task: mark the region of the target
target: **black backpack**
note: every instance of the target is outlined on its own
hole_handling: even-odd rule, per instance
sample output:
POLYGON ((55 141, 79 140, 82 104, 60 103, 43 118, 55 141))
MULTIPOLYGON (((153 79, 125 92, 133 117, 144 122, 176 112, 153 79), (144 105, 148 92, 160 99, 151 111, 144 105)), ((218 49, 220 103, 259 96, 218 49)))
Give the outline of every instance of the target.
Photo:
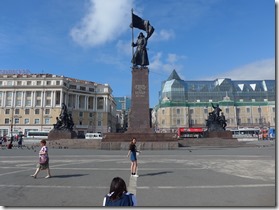
POLYGON ((115 200, 111 200, 110 197, 111 196, 106 195, 106 202, 105 206, 133 206, 132 195, 134 194, 129 194, 123 193, 123 194, 119 199, 115 200))

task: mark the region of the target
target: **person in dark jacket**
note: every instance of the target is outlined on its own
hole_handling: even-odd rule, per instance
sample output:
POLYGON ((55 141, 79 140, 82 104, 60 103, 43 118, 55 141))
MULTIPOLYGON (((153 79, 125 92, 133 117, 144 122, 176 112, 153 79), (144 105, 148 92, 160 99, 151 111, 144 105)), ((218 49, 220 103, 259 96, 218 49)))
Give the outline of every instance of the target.
POLYGON ((122 178, 118 177, 114 177, 111 183, 109 192, 104 198, 103 202, 103 206, 135 206, 137 205, 137 201, 135 195, 131 193, 128 192, 127 189, 125 181, 122 178))

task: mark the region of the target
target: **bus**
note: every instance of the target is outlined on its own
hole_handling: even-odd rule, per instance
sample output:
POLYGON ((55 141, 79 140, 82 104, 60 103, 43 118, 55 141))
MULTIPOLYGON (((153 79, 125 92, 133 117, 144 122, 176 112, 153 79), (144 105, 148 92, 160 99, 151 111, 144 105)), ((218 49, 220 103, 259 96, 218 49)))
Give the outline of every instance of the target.
POLYGON ((100 133, 86 133, 85 135, 85 139, 97 139, 101 140, 102 138, 102 134, 100 133))
POLYGON ((26 138, 29 139, 47 139, 48 137, 49 131, 28 131, 26 135, 26 138))
POLYGON ((177 134, 178 138, 203 138, 204 136, 204 134, 205 132, 207 130, 201 127, 193 127, 187 128, 181 127, 179 128, 178 129, 177 134))
POLYGON ((234 138, 247 139, 254 140, 252 139, 258 140, 260 132, 261 132, 260 128, 240 128, 238 129, 233 129, 231 130, 232 134, 233 139, 234 138))

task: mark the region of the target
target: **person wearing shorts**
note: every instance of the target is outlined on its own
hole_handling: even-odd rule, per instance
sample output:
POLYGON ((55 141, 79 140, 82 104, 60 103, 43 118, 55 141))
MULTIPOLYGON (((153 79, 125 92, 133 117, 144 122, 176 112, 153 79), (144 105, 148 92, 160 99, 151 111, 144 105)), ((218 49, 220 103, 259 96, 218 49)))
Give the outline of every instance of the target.
POLYGON ((129 149, 127 156, 128 158, 130 155, 131 165, 131 176, 136 177, 138 177, 137 172, 137 152, 141 152, 136 149, 136 138, 133 138, 130 144, 129 149))

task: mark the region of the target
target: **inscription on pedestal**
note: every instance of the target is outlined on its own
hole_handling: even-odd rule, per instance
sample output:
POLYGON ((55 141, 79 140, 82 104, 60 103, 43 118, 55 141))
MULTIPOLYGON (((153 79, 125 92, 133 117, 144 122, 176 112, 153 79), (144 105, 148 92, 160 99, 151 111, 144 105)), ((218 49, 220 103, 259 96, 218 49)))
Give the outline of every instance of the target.
POLYGON ((148 133, 152 132, 152 130, 150 124, 149 102, 149 84, 148 77, 149 71, 147 67, 143 67, 139 68, 135 67, 137 68, 133 68, 132 73, 132 88, 131 107, 130 114, 129 112, 128 131, 126 132, 133 133, 148 133))
POLYGON ((135 97, 145 97, 146 95, 146 86, 144 85, 135 85, 135 97))

